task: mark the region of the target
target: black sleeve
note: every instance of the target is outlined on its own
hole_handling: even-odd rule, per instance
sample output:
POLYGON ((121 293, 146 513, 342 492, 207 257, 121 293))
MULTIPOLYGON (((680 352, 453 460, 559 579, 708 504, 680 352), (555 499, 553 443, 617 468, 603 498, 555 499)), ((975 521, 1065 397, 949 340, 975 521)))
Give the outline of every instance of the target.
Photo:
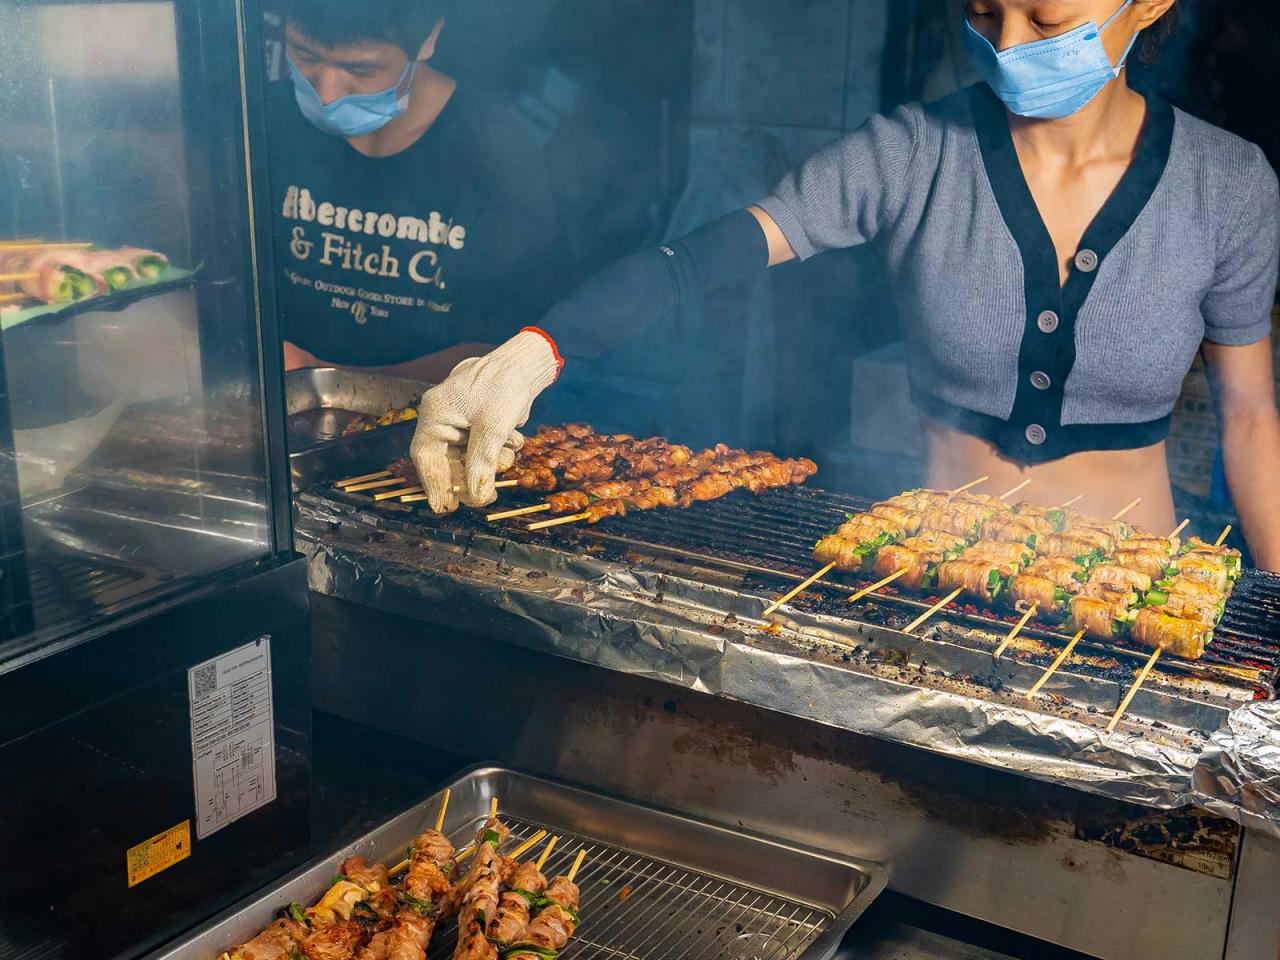
POLYGON ((745 208, 704 226, 669 245, 634 253, 603 268, 548 311, 539 326, 553 338, 564 356, 594 358, 637 334, 654 320, 671 318, 695 296, 747 278, 768 266, 768 246, 762 227, 749 211, 745 208))

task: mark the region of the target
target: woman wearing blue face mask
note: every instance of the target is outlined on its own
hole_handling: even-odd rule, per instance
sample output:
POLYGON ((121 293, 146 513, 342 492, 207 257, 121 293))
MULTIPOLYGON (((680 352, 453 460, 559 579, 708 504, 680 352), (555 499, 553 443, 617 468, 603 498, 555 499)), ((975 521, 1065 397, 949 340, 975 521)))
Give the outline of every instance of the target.
POLYGON ((513 108, 494 97, 431 67, 444 25, 444 0, 279 0, 273 5, 284 21, 287 76, 269 94, 269 141, 280 311, 289 368, 329 363, 430 380, 441 380, 460 359, 480 354, 521 326, 514 320, 542 310, 549 301, 536 279, 551 275, 547 261, 555 246, 550 191, 540 171, 539 150, 513 108))
MULTIPOLYGON (((1280 476, 1280 418, 1276 413, 1269 335, 1279 252, 1277 179, 1259 148, 1129 88, 1123 65, 1141 36, 1172 14, 1175 0, 972 0, 957 7, 967 50, 985 81, 933 105, 906 105, 823 148, 780 184, 773 195, 672 245, 615 263, 550 311, 540 326, 569 358, 602 350, 614 330, 632 330, 692 297, 767 266, 867 242, 880 251, 893 283, 908 349, 912 395, 926 425, 930 485, 945 489, 986 473, 997 490, 1031 476, 1033 498, 1050 505, 1084 494, 1079 508, 1105 516, 1135 495, 1144 498, 1130 518, 1156 531, 1175 526, 1164 444, 1172 408, 1197 351, 1205 354, 1221 412, 1227 475, 1241 521, 1258 565, 1280 571, 1280 511, 1273 509, 1280 476)), ((523 336, 467 368, 427 396, 414 449, 437 510, 450 507, 444 444, 470 432, 469 499, 480 503, 492 498, 492 454, 499 440, 526 417, 531 399, 554 377, 558 354, 537 336, 523 336)))

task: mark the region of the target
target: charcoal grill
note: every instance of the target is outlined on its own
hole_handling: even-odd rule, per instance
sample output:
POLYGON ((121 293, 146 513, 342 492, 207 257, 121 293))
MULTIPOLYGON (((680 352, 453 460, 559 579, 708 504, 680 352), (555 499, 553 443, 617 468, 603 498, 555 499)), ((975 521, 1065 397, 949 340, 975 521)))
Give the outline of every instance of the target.
MULTIPOLYGON (((597 525, 568 525, 530 534, 526 529, 530 517, 488 524, 477 511, 463 511, 442 519, 422 507, 374 501, 371 495, 331 491, 327 495, 353 506, 413 517, 415 522, 462 532, 484 529, 523 542, 543 541, 571 549, 595 542, 630 558, 647 554, 702 568, 712 567, 742 575, 744 587, 765 595, 782 592, 787 584, 813 574, 812 545, 852 513, 869 508, 869 500, 810 487, 791 487, 753 496, 742 491, 682 510, 652 510, 606 520, 597 525)), ((1165 655, 1157 668, 1159 672, 1218 683, 1268 698, 1274 696, 1280 671, 1280 577, 1250 569, 1237 584, 1213 641, 1200 660, 1191 661, 1165 655)), ((912 595, 886 589, 873 600, 849 606, 842 599, 867 580, 836 572, 816 582, 808 592, 792 601, 796 606, 859 622, 899 628, 941 598, 930 594, 912 595)), ((1076 647, 1084 671, 1094 670, 1112 677, 1127 676, 1150 655, 1150 650, 1118 640, 1113 643, 1082 641, 1076 647)), ((974 628, 994 645, 1018 618, 1008 612, 952 604, 931 622, 974 628)), ((1061 648, 1071 637, 1048 626, 1032 622, 1022 634, 1061 648)), ((522 505, 537 499, 503 496, 503 504, 522 505)))

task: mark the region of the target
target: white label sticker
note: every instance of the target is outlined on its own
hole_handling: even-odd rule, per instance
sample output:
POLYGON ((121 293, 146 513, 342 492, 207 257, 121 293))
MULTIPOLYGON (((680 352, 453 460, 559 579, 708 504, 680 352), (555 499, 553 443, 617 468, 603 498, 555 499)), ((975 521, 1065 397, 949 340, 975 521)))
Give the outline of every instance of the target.
POLYGON ((197 837, 202 839, 276 798, 270 650, 270 637, 264 637, 188 669, 188 675, 197 837))

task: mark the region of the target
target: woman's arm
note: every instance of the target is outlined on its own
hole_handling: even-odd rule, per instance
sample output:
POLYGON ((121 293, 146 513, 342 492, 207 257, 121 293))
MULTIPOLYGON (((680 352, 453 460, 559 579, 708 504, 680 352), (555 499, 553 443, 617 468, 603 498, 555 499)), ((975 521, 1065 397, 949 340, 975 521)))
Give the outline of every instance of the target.
POLYGON ((1276 407, 1270 338, 1243 346, 1228 346, 1205 341, 1203 348, 1220 420, 1226 479, 1244 533, 1258 567, 1280 573, 1280 415, 1276 407))

